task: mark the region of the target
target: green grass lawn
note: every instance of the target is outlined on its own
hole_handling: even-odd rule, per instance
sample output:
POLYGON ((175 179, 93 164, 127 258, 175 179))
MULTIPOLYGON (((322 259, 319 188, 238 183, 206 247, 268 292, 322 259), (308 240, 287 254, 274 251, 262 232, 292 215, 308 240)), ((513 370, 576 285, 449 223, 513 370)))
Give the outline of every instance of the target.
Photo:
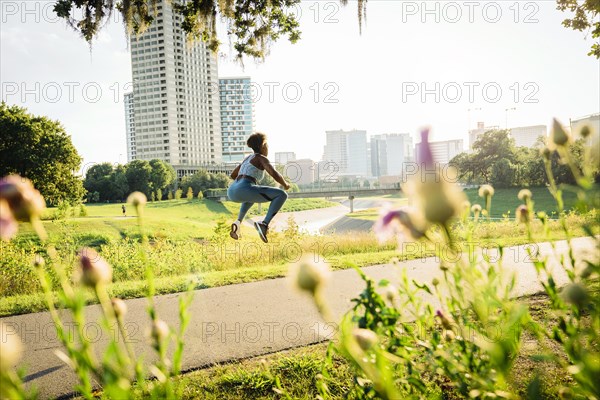
MULTIPOLYGON (((523 203, 517 196, 520 190, 517 188, 500 188, 495 190, 495 194, 492 198, 491 211, 491 217, 502 217, 506 215, 514 216, 516 208, 523 203)), ((548 188, 543 187, 528 188, 532 193, 532 199, 534 202, 534 207, 536 211, 544 211, 549 215, 556 215, 557 211, 556 201, 553 197, 548 188)), ((485 207, 485 200, 478 195, 478 189, 468 189, 464 191, 467 196, 469 201, 473 204, 479 204, 485 207)), ((577 198, 575 193, 568 191, 563 191, 563 199, 565 203, 565 209, 570 209, 574 208, 577 198)))
MULTIPOLYGON (((502 218, 506 216, 513 217, 518 206, 523 203, 517 196, 520 190, 517 188, 500 188, 495 190, 491 205, 491 217, 496 218, 502 218)), ((532 198, 534 202, 534 207, 536 211, 544 211, 552 217, 556 218, 556 202, 547 187, 537 187, 528 189, 532 192, 532 198)), ((374 221, 379 218, 379 210, 375 209, 366 209, 348 215, 349 217, 366 220, 374 221)), ((479 204, 485 207, 484 199, 478 196, 478 189, 468 189, 464 191, 471 204, 479 204)), ((568 191, 563 191, 563 199, 565 203, 565 209, 569 210, 574 208, 577 200, 576 194, 568 191)), ((400 206, 408 204, 408 199, 402 199, 396 196, 396 201, 392 206, 400 206)))
MULTIPOLYGON (((89 205, 88 216, 56 221, 47 220, 43 222, 51 241, 64 261, 69 275, 75 266, 74 256, 81 247, 92 246, 113 266, 113 283, 109 289, 113 296, 125 298, 144 297, 146 290, 145 269, 148 264, 155 271, 157 292, 165 294, 183 291, 191 280, 196 289, 260 280, 284 276, 294 255, 287 254, 291 246, 301 252, 316 252, 324 255, 334 269, 347 268, 349 261, 361 266, 388 263, 392 257, 407 259, 432 256, 435 249, 424 246, 420 254, 402 254, 394 240, 382 245, 372 232, 318 236, 303 235, 292 229, 269 233, 270 244, 262 244, 251 226, 242 226, 243 239, 237 243, 229 238, 229 220, 234 218, 238 205, 234 203, 221 203, 209 200, 174 200, 161 202, 148 203, 144 210, 143 229, 151 242, 141 250, 138 221, 131 206, 127 207, 128 217, 121 216, 121 204, 89 205)), ((2 245, 0 264, 0 316, 40 311, 45 308, 36 274, 31 262, 36 253, 46 253, 28 224, 20 224, 20 234, 12 241, 2 245)), ((482 221, 476 234, 481 246, 505 246, 522 244, 528 241, 524 228, 511 219, 494 222, 482 221)), ((598 222, 598 212, 584 215, 569 215, 567 222, 574 236, 584 236, 583 225, 598 222)), ((288 211, 325 207, 337 204, 321 199, 289 199, 286 205, 288 211)), ((551 221, 550 237, 543 237, 540 221, 535 221, 534 226, 542 240, 559 240, 565 237, 558 221, 551 221)), ((378 210, 367 210, 352 214, 361 218, 377 218, 378 210)), ((401 203, 407 200, 397 195, 391 198, 401 203)), ((46 259, 48 271, 52 271, 51 260, 46 259)), ((460 237, 462 229, 459 225, 455 233, 460 237)), ((541 197, 534 192, 534 199, 541 197)))
MULTIPOLYGON (((149 237, 168 238, 174 240, 197 239, 204 239, 211 235, 219 218, 235 219, 239 210, 239 204, 232 202, 219 202, 205 199, 201 200, 170 200, 158 202, 149 202, 144 209, 144 226, 149 237)), ((87 217, 71 217, 63 221, 44 221, 45 228, 52 234, 67 230, 75 234, 96 236, 98 240, 91 240, 89 245, 104 243, 108 240, 136 236, 138 231, 134 208, 126 204, 127 217, 123 216, 121 207, 124 203, 112 203, 110 204, 94 204, 86 205, 87 217)), ((288 199, 280 212, 292 212, 330 207, 338 204, 321 198, 314 199, 288 199)), ((21 229, 22 234, 31 236, 33 233, 27 224, 22 224, 21 229)), ((249 216, 258 215, 258 206, 254 205, 249 212, 249 216)), ((51 215, 55 210, 51 208, 45 212, 47 216, 51 215)), ((268 205, 263 203, 262 214, 266 213, 268 205)))

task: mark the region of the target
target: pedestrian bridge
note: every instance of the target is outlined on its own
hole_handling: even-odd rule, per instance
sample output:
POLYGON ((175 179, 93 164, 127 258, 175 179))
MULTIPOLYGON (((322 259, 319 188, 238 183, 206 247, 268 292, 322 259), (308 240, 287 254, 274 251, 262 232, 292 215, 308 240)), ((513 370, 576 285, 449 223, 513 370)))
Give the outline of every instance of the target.
MULTIPOLYGON (((401 189, 397 186, 388 186, 390 187, 368 188, 324 188, 306 189, 296 192, 288 192, 288 198, 323 198, 344 197, 350 200, 350 212, 353 212, 353 201, 355 197, 379 196, 393 194, 398 194, 401 189)), ((227 189, 220 189, 218 190, 209 190, 205 198, 218 201, 227 201, 227 189)))

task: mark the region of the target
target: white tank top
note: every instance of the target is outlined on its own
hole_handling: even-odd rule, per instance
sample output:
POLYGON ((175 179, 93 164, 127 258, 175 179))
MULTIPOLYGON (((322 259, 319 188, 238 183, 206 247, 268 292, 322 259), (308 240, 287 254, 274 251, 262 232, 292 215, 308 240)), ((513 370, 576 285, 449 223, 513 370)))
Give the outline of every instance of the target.
POLYGON ((264 170, 259 169, 250 162, 256 155, 258 153, 254 153, 243 160, 239 171, 239 175, 246 175, 254 177, 258 181, 262 180, 264 176, 264 170))

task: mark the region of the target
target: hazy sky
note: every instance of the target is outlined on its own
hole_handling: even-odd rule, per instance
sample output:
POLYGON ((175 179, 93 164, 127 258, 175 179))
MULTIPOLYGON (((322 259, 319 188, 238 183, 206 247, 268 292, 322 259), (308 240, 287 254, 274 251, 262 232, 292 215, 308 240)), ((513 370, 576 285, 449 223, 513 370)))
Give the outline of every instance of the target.
MULTIPOLYGON (((478 120, 504 128, 507 115, 509 127, 549 123, 554 115, 563 121, 600 111, 600 61, 586 55, 592 43, 589 35, 564 28, 560 23, 567 15, 555 10, 555 1, 524 2, 450 2, 368 1, 367 21, 360 36, 355 1, 342 8, 337 1, 303 2, 298 11, 303 37, 295 46, 284 40, 273 45, 271 53, 262 64, 247 59, 244 68, 232 61, 231 51, 225 37, 219 65, 219 76, 250 75, 262 93, 256 102, 256 128, 269 134, 271 151, 295 151, 299 157, 321 158, 327 129, 365 129, 370 134, 410 132, 416 138, 420 126, 431 125, 433 140, 464 138, 466 147, 469 119, 473 128, 478 120)), ((90 50, 88 44, 52 14, 52 2, 2 0, 1 5, 0 73, 3 100, 61 121, 86 163, 126 161, 123 93, 129 90, 131 77, 130 56, 123 27, 117 17, 108 23, 90 50)))

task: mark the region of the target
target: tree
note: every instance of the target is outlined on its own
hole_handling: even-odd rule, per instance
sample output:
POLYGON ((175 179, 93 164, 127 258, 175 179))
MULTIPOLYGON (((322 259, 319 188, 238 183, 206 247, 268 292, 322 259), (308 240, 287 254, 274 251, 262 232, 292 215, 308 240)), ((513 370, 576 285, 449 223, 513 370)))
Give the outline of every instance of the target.
POLYGON ((491 130, 486 132, 482 135, 474 142, 473 147, 474 152, 470 159, 475 175, 479 174, 483 179, 484 183, 491 183, 492 166, 500 160, 504 158, 510 162, 515 162, 515 152, 514 139, 511 138, 508 130, 491 130))
POLYGON ((98 199, 95 201, 106 201, 108 192, 111 190, 111 175, 113 172, 113 165, 110 163, 102 163, 94 165, 87 170, 83 184, 88 193, 87 196, 88 202, 94 202, 91 194, 95 192, 98 193, 98 199))
MULTIPOLYGON (((216 173, 218 174, 213 174, 211 178, 211 188, 227 188, 229 184, 230 180, 230 179, 226 174, 222 173, 216 173)), ((265 175, 267 175, 266 172, 265 175)))
MULTIPOLYGON (((290 42, 295 43, 300 39, 299 21, 296 15, 299 9, 300 0, 272 0, 268 1, 256 0, 196 0, 190 1, 174 0, 170 2, 175 14, 183 16, 182 27, 189 41, 203 40, 214 53, 218 50, 220 43, 217 30, 217 20, 223 21, 227 27, 226 33, 239 61, 245 55, 261 60, 268 54, 271 43, 285 36, 290 42)), ((109 20, 113 12, 120 12, 128 34, 141 35, 158 16, 160 0, 115 1, 111 0, 59 0, 55 3, 54 10, 58 17, 62 18, 90 44, 109 20)), ((366 8, 367 0, 357 0, 359 31, 361 31, 366 8)), ((341 5, 346 5, 349 0, 340 0, 341 5)))
POLYGON ((150 192, 150 180, 152 169, 148 161, 142 160, 134 160, 126 165, 126 175, 129 188, 130 192, 138 191, 142 192, 148 196, 150 192))
MULTIPOLYGON (((600 11, 600 2, 596 0, 588 0, 584 1, 572 0, 557 0, 557 9, 564 12, 568 10, 574 14, 573 18, 567 18, 562 22, 563 26, 579 31, 591 30, 591 35, 594 40, 600 37, 600 21, 599 17, 600 11)), ((600 45, 597 40, 591 47, 591 49, 588 55, 600 58, 600 45)))
POLYGON ((175 181, 176 177, 176 173, 173 167, 167 163, 158 159, 154 159, 149 162, 151 168, 150 179, 150 189, 152 190, 163 189, 170 185, 175 181))
POLYGON ((112 191, 111 189, 109 196, 110 200, 123 200, 134 190, 131 190, 128 182, 127 171, 127 167, 122 165, 118 165, 114 170, 110 177, 112 191))
POLYGON ((190 186, 187 190, 186 197, 188 200, 192 200, 194 197, 193 189, 190 186))
POLYGON ((515 186, 515 180, 517 172, 517 169, 513 163, 506 158, 501 158, 493 164, 491 168, 490 179, 491 183, 496 187, 508 187, 515 186))
POLYGON ((210 187, 210 180, 211 182, 210 174, 205 170, 200 170, 192 175, 186 175, 181 179, 180 186, 182 190, 187 191, 191 187, 193 191, 195 193, 206 190, 210 187))
POLYGON ((37 116, 27 113, 26 109, 16 106, 9 106, 4 101, 0 105, 0 130, 2 137, 0 144, 0 176, 16 174, 29 178, 44 197, 49 204, 57 204, 64 201, 71 203, 79 202, 85 193, 83 182, 75 173, 79 169, 82 160, 63 127, 58 121, 53 121, 43 116, 37 116))
POLYGON ((477 179, 478 174, 475 173, 473 158, 474 155, 464 152, 457 155, 449 161, 449 165, 455 168, 458 172, 458 178, 459 180, 470 184, 474 183, 477 179))

